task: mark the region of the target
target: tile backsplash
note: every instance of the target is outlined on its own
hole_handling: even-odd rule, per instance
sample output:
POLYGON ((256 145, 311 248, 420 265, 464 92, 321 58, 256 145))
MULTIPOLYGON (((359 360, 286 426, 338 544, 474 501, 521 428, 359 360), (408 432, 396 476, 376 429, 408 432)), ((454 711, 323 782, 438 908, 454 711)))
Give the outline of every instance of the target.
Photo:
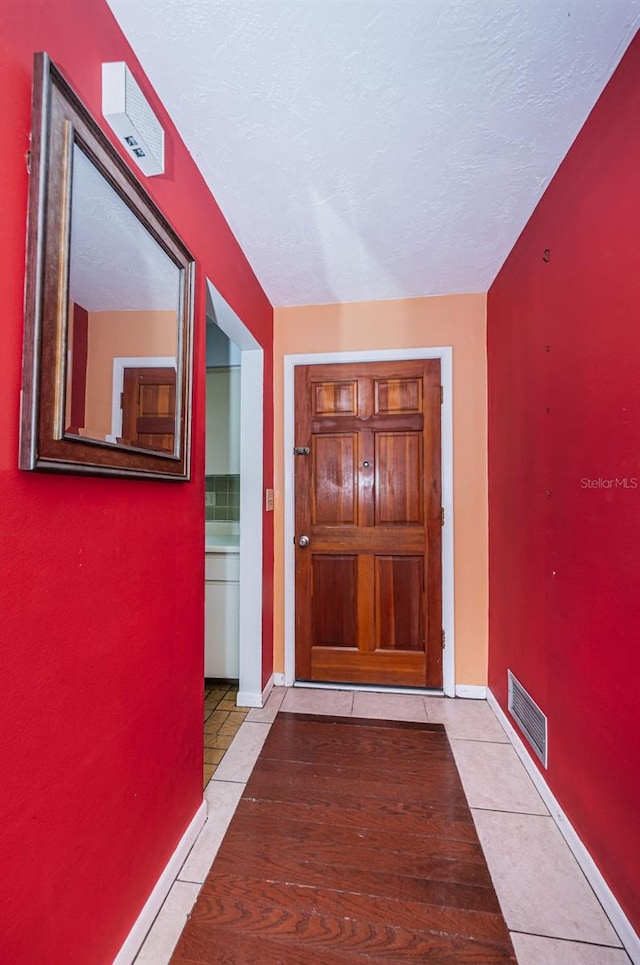
POLYGON ((239 521, 240 517, 240 475, 206 475, 205 480, 205 520, 239 521))

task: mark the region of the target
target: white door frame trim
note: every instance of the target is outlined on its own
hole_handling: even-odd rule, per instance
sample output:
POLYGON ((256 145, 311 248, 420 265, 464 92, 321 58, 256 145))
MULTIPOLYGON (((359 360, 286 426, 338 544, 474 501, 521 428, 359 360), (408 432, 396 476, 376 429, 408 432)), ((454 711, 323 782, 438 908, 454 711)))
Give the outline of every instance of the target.
POLYGON ((455 696, 454 586, 453 503, 453 350, 451 346, 327 353, 292 354, 284 356, 284 607, 284 684, 291 687, 295 681, 295 556, 293 539, 295 534, 294 449, 294 417, 295 413, 294 370, 296 365, 307 365, 426 359, 439 359, 441 363, 441 380, 444 394, 441 415, 442 495, 445 518, 442 536, 442 563, 443 585, 442 589, 443 625, 446 643, 443 655, 443 691, 448 696, 455 696))
POLYGON ((227 336, 240 350, 241 379, 240 398, 240 526, 239 553, 239 705, 259 707, 263 706, 262 669, 263 638, 262 633, 263 536, 263 411, 264 351, 250 331, 207 278, 207 312, 227 336))

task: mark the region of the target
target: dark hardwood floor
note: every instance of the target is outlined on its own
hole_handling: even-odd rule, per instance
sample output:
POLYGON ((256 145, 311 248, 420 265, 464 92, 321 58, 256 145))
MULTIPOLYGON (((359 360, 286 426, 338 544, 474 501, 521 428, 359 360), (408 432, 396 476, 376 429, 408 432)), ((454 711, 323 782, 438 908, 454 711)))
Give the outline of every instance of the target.
POLYGON ((371 963, 435 963, 439 965, 490 965, 516 962, 443 725, 279 713, 172 959, 172 965, 276 965, 371 963))

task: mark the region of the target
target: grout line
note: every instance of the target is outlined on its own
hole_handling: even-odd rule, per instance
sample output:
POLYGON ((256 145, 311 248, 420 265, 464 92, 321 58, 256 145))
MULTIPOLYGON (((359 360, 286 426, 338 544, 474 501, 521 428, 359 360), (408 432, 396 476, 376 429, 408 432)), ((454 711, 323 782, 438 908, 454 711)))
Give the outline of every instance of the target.
POLYGON ((519 935, 519 934, 546 939, 553 941, 560 941, 568 943, 589 945, 594 948, 606 948, 627 953, 623 946, 619 945, 612 945, 608 943, 603 943, 591 941, 583 939, 567 938, 557 935, 548 935, 535 932, 510 929, 510 934, 519 935))
POLYGON ((551 816, 548 811, 544 813, 514 810, 510 808, 488 807, 475 806, 469 805, 472 811, 480 811, 492 813, 511 814, 521 816, 529 816, 543 818, 549 818, 552 820, 551 816))

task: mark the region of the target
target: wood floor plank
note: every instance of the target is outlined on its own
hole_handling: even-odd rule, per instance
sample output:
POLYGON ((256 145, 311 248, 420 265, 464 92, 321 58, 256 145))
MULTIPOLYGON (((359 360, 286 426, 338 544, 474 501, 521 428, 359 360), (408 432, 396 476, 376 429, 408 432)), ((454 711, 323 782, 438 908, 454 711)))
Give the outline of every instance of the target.
POLYGON ((447 934, 457 937, 481 940, 489 943, 500 944, 508 943, 509 937, 505 922, 500 914, 424 904, 405 899, 401 901, 384 896, 365 895, 344 890, 333 891, 325 886, 321 888, 303 886, 289 882, 274 882, 252 876, 230 875, 213 870, 204 886, 201 897, 202 905, 201 916, 202 920, 214 920, 213 900, 220 894, 231 896, 241 901, 256 901, 269 906, 333 916, 338 906, 346 917, 357 919, 370 919, 382 924, 447 934))
POLYGON ((309 965, 416 962, 422 965, 516 965, 513 951, 443 726, 330 718, 313 715, 278 714, 172 959, 173 965, 309 965))
POLYGON ((272 812, 258 813, 254 810, 255 802, 242 801, 237 810, 232 830, 234 834, 244 834, 248 842, 255 837, 258 841, 274 840, 276 844, 283 842, 287 848, 308 848, 329 845, 333 848, 357 848, 368 863, 376 860, 376 855, 381 855, 383 861, 417 860, 439 856, 447 859, 485 864, 484 855, 478 840, 462 841, 444 834, 436 836, 397 830, 392 827, 384 829, 361 827, 333 826, 329 832, 321 823, 307 821, 299 815, 287 816, 278 813, 276 824, 272 812))
POLYGON ((352 761, 355 750, 365 760, 394 764, 399 760, 405 763, 423 764, 425 752, 434 761, 448 761, 449 749, 445 740, 439 735, 423 734, 419 732, 383 732, 385 739, 380 738, 380 732, 365 731, 357 741, 346 743, 342 735, 318 725, 304 740, 299 734, 292 735, 285 733, 265 742, 263 759, 328 763, 337 763, 346 759, 352 761), (407 733, 418 738, 413 740, 406 740, 407 733))
POLYGON ((418 834, 424 837, 436 836, 478 843, 478 837, 469 808, 414 802, 380 802, 373 799, 363 799, 354 794, 343 794, 338 802, 329 794, 325 796, 316 796, 310 801, 292 800, 278 788, 270 787, 267 796, 243 798, 243 813, 260 814, 273 823, 289 818, 330 826, 334 829, 342 828, 380 830, 387 833, 391 827, 398 834, 418 834))
POLYGON ((297 763, 263 760, 259 759, 246 787, 246 797, 259 797, 262 791, 278 782, 278 787, 295 792, 300 800, 313 800, 318 793, 329 793, 338 801, 342 793, 353 794, 382 801, 402 801, 439 804, 463 807, 468 803, 459 781, 446 772, 439 772, 436 765, 425 771, 422 780, 405 780, 400 769, 369 771, 355 765, 352 769, 346 767, 325 765, 309 765, 302 774, 297 763))
POLYGON ((493 888, 470 881, 451 880, 462 876, 464 869, 450 869, 444 870, 439 866, 434 867, 434 876, 415 876, 395 872, 365 869, 359 864, 327 865, 322 857, 286 855, 267 849, 267 853, 241 854, 226 848, 224 841, 215 859, 215 865, 222 874, 251 874, 252 868, 256 875, 275 881, 291 881, 312 887, 327 887, 336 891, 346 890, 355 893, 414 900, 418 902, 497 913, 499 906, 493 888))
POLYGON ((490 888, 491 884, 481 847, 478 843, 462 842, 445 838, 409 836, 404 844, 401 837, 363 830, 354 833, 351 829, 332 829, 329 838, 326 830, 318 826, 290 820, 280 820, 277 826, 245 816, 241 805, 221 849, 223 854, 243 846, 248 853, 281 863, 283 874, 290 876, 303 854, 305 862, 340 868, 361 868, 367 872, 390 872, 415 877, 427 877, 443 881, 470 882, 490 888))
MULTIPOLYGON (((221 927, 212 927, 203 932, 199 926, 188 930, 181 939, 171 960, 171 965, 310 965, 315 962, 319 965, 354 965, 354 957, 347 953, 343 954, 322 950, 317 958, 308 948, 285 946, 262 935, 253 935, 221 927)), ((371 962, 370 958, 365 961, 371 962)))
POLYGON ((211 948, 228 949, 233 936, 241 937, 239 947, 245 956, 249 939, 259 939, 253 962, 317 962, 326 965, 330 963, 354 962, 354 957, 364 962, 411 962, 423 965, 430 962, 445 965, 515 965, 509 944, 499 945, 382 926, 370 922, 339 919, 296 913, 284 914, 278 909, 271 912, 243 904, 242 915, 231 922, 227 921, 231 900, 221 898, 216 910, 216 924, 197 923, 181 943, 181 954, 191 961, 212 962, 207 957, 211 948), (271 957, 265 959, 265 949, 271 957))

